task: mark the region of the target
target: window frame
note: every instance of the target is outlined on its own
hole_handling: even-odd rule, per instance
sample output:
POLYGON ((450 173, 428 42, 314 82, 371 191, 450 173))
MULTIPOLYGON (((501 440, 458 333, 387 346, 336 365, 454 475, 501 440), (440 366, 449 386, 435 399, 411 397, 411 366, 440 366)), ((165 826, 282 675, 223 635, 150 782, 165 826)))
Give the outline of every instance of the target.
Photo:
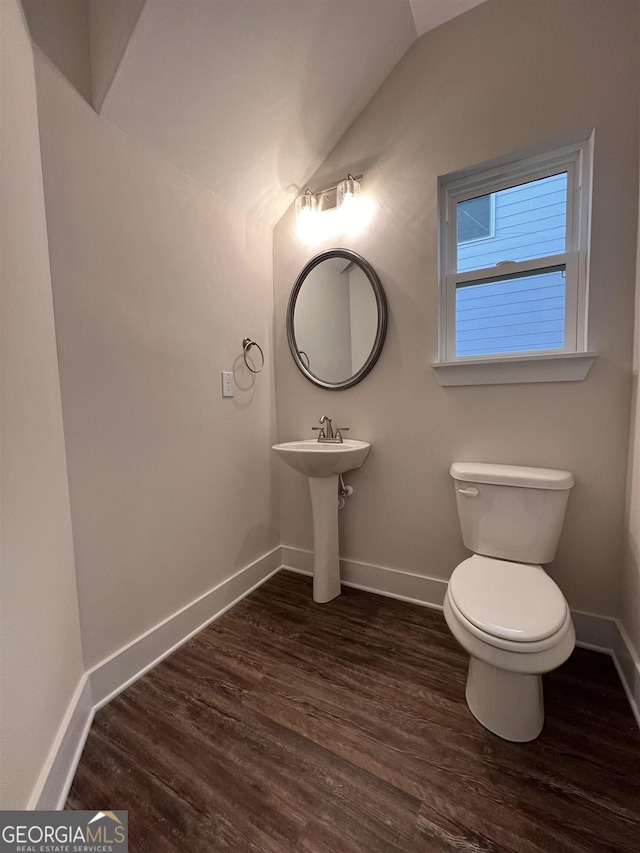
POLYGON ((537 360, 543 357, 587 353, 587 330, 589 251, 593 140, 593 133, 568 143, 547 146, 542 150, 514 155, 500 162, 496 161, 440 177, 439 184, 439 365, 473 364, 488 361, 537 360), (565 314, 564 344, 562 348, 490 353, 467 356, 456 356, 455 304, 457 288, 471 282, 480 283, 503 279, 528 272, 540 272, 564 265, 566 269, 565 314), (567 199, 565 249, 563 253, 522 261, 504 261, 495 266, 457 272, 457 203, 476 196, 492 193, 561 173, 567 172, 567 199))

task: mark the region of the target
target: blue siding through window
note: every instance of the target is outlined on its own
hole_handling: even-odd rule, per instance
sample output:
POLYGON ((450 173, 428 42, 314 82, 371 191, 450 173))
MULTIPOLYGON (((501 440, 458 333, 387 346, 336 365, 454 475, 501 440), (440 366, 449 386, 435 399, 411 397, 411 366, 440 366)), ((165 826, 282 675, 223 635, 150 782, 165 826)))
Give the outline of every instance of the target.
POLYGON ((564 342, 565 294, 564 270, 553 270, 497 281, 466 284, 456 288, 456 357, 537 350, 562 349, 564 342))
MULTIPOLYGON (((560 349, 564 346, 565 284, 564 270, 554 269, 490 281, 465 282, 456 288, 456 357, 543 350, 560 349)), ((487 278, 496 273, 495 265, 503 261, 525 261, 564 253, 566 249, 566 222, 567 174, 563 173, 522 184, 494 193, 495 224, 494 237, 459 243, 457 247, 457 272, 486 269, 487 278)))

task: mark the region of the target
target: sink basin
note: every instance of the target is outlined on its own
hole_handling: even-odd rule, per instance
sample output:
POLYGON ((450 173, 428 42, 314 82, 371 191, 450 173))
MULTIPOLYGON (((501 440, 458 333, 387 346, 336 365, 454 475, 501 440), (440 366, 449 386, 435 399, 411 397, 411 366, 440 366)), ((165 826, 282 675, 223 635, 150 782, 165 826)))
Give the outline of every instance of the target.
POLYGON ((297 471, 309 477, 316 478, 331 477, 362 466, 369 452, 371 446, 368 442, 350 439, 344 439, 342 443, 336 444, 319 443, 316 439, 307 439, 273 445, 273 449, 286 463, 297 471))

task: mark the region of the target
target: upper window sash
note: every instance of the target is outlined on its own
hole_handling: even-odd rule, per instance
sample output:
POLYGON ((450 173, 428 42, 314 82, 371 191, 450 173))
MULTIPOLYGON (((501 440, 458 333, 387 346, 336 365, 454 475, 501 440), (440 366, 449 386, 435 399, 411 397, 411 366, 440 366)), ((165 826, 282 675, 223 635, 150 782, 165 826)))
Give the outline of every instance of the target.
POLYGON ((446 196, 446 215, 444 224, 446 276, 457 271, 457 207, 458 203, 480 195, 492 194, 521 185, 552 176, 562 172, 567 174, 567 198, 565 232, 565 252, 575 251, 579 246, 580 237, 579 226, 579 193, 576 186, 576 171, 575 162, 564 162, 561 168, 548 168, 531 171, 521 169, 519 174, 514 174, 509 177, 503 176, 501 180, 490 181, 485 180, 470 188, 468 183, 456 190, 454 185, 445 188, 446 196))

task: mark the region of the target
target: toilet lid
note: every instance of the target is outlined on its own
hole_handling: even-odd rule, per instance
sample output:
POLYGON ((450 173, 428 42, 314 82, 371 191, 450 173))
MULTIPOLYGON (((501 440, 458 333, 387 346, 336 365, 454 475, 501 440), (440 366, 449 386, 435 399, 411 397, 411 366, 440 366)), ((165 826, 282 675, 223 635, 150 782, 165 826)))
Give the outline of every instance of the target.
POLYGON ((453 573, 449 583, 449 592, 461 614, 480 630, 493 636, 514 641, 531 642, 549 637, 561 628, 567 616, 567 604, 559 588, 540 566, 515 563, 475 555, 460 564, 453 573))

